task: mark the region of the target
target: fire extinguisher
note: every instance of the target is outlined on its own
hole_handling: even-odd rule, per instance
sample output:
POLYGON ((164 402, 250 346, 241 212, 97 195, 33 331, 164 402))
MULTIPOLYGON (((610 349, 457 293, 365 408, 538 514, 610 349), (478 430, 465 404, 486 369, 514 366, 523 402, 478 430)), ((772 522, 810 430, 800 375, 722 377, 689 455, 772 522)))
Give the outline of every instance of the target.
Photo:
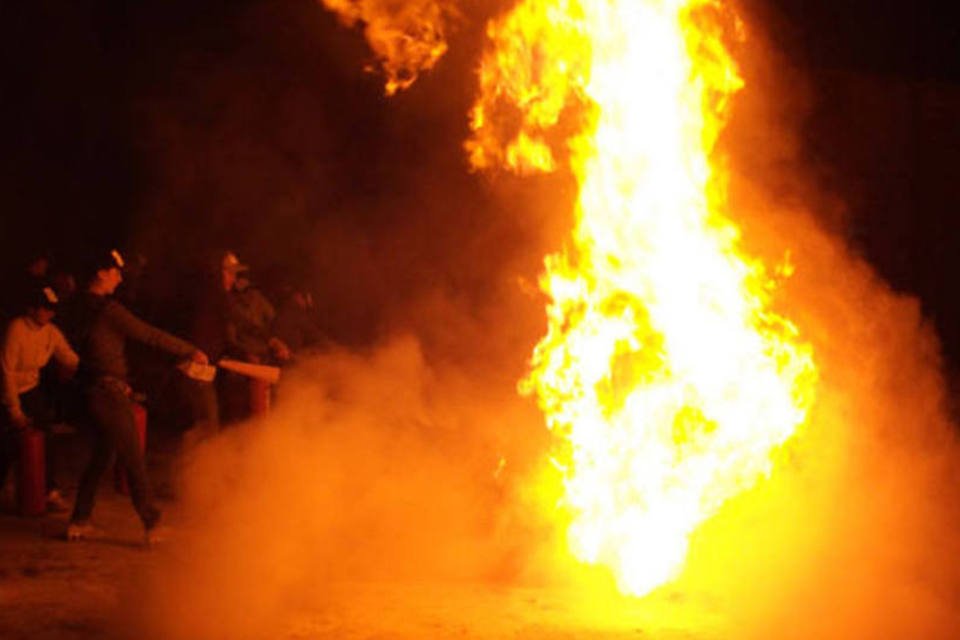
MULTIPOLYGON (((145 453, 146 447, 147 421, 147 411, 145 407, 138 402, 132 402, 131 404, 134 422, 137 432, 141 455, 145 453)), ((128 476, 127 471, 119 459, 115 462, 114 469, 114 485, 115 489, 118 493, 125 494, 129 494, 128 476)))
POLYGON ((264 415, 269 411, 271 403, 271 384, 265 381, 256 379, 249 379, 249 391, 250 395, 249 400, 251 414, 254 416, 264 415))
POLYGON ((24 516, 37 516, 42 515, 46 512, 45 449, 44 433, 38 429, 26 428, 20 431, 20 451, 17 489, 20 514, 24 516))

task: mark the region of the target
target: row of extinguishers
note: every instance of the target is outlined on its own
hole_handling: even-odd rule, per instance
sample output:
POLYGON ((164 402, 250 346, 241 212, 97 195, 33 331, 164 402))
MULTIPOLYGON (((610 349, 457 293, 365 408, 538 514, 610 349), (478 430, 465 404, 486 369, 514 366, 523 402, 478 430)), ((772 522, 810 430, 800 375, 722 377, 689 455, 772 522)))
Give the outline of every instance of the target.
MULTIPOLYGON (((24 516, 39 516, 46 513, 46 489, 45 436, 43 431, 26 427, 19 433, 19 462, 16 478, 17 500, 20 514, 24 516)), ((249 377, 250 403, 251 413, 255 416, 268 413, 271 403, 271 388, 279 379, 279 368, 224 360, 217 363, 220 368, 228 369, 249 377)), ((134 421, 138 434, 141 452, 146 451, 147 423, 147 410, 141 402, 133 402, 134 421)), ((209 365, 197 365, 192 363, 183 370, 189 377, 208 381, 212 380, 216 368, 209 365)), ((128 493, 127 472, 117 461, 114 466, 114 488, 119 493, 128 493)))

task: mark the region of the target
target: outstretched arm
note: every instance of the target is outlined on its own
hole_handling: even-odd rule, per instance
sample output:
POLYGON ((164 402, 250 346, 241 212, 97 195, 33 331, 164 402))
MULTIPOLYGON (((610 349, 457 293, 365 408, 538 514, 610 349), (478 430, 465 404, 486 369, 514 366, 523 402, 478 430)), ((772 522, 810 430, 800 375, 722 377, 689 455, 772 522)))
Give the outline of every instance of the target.
POLYGON ((111 300, 104 312, 116 328, 129 338, 133 339, 158 349, 180 357, 196 357, 200 352, 195 346, 138 318, 121 304, 111 300))

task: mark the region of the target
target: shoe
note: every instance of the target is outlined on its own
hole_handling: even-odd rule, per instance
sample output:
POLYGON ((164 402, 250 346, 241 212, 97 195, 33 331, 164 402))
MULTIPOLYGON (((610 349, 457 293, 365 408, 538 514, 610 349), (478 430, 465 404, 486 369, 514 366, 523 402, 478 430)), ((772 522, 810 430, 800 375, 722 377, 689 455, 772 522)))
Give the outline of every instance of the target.
POLYGON ((87 521, 77 521, 75 522, 70 522, 67 527, 65 536, 68 541, 77 541, 99 537, 101 530, 95 527, 87 521))
POLYGON ((62 513, 68 511, 69 505, 58 490, 53 490, 48 493, 46 501, 46 508, 48 513, 62 513))
POLYGON ((161 544, 169 540, 172 535, 173 531, 169 526, 163 525, 157 525, 145 529, 144 534, 144 546, 148 548, 161 544))

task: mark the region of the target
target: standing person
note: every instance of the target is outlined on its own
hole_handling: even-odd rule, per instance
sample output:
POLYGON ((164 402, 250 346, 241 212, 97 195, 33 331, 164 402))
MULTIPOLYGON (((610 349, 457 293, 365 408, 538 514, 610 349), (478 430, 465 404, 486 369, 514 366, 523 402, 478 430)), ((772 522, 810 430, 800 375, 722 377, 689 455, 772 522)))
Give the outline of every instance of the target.
MULTIPOLYGON (((0 487, 4 484, 10 464, 18 451, 16 440, 19 431, 32 426, 48 431, 56 412, 53 404, 40 384, 40 371, 53 359, 71 376, 76 370, 79 358, 58 328, 52 322, 59 301, 54 291, 49 286, 35 290, 27 299, 25 313, 14 318, 7 329, 2 347, 3 402, 8 426, 0 436, 0 487)), ((46 472, 47 506, 49 511, 65 511, 67 506, 57 486, 55 463, 56 457, 51 454, 52 447, 47 447, 46 472)))
MULTIPOLYGON (((214 254, 204 273, 192 320, 190 338, 216 362, 224 357, 257 362, 271 352, 278 358, 287 359, 290 351, 265 328, 261 331, 255 324, 265 313, 272 314, 274 310, 264 298, 260 297, 270 308, 265 312, 259 301, 253 319, 246 315, 246 309, 240 300, 238 286, 242 274, 250 269, 231 251, 221 251, 214 254)), ((192 425, 184 438, 187 446, 216 432, 222 425, 241 420, 249 416, 249 383, 246 378, 229 372, 220 372, 214 383, 185 379, 184 383, 192 414, 192 425)))
POLYGON ((90 523, 97 487, 112 458, 114 449, 128 474, 131 500, 144 526, 145 540, 148 544, 156 539, 156 527, 162 515, 154 503, 134 421, 125 350, 127 340, 132 339, 184 359, 189 358, 201 364, 207 364, 207 356, 191 344, 142 321, 110 297, 122 281, 123 258, 114 250, 94 256, 81 275, 86 289, 74 299, 67 331, 82 358, 78 376, 86 412, 94 431, 94 446, 90 460, 81 478, 74 508, 67 530, 68 540, 78 540, 94 534, 96 530, 90 523))
MULTIPOLYGON (((237 279, 237 274, 246 269, 232 252, 214 252, 204 261, 197 281, 199 286, 195 292, 193 310, 190 322, 189 339, 204 351, 214 363, 224 357, 238 357, 236 342, 236 325, 232 310, 230 296, 237 279)), ((184 449, 188 449, 198 442, 216 434, 220 428, 220 404, 217 387, 214 382, 195 379, 185 376, 180 377, 182 391, 190 411, 190 425, 183 438, 184 449)))
MULTIPOLYGON (((230 308, 235 328, 234 344, 242 360, 254 363, 262 363, 270 361, 285 362, 290 359, 290 352, 287 346, 272 333, 272 326, 276 313, 274 307, 258 289, 252 286, 248 278, 238 273, 229 292, 230 308)), ((221 397, 224 401, 224 412, 228 420, 237 421, 249 418, 253 412, 250 381, 234 374, 221 376, 221 397)))
POLYGON ((237 320, 231 299, 239 274, 249 269, 246 265, 242 264, 232 251, 217 252, 211 261, 206 265, 199 279, 200 287, 198 291, 191 320, 190 338, 199 346, 215 361, 225 356, 240 357, 240 348, 237 341, 237 320))

